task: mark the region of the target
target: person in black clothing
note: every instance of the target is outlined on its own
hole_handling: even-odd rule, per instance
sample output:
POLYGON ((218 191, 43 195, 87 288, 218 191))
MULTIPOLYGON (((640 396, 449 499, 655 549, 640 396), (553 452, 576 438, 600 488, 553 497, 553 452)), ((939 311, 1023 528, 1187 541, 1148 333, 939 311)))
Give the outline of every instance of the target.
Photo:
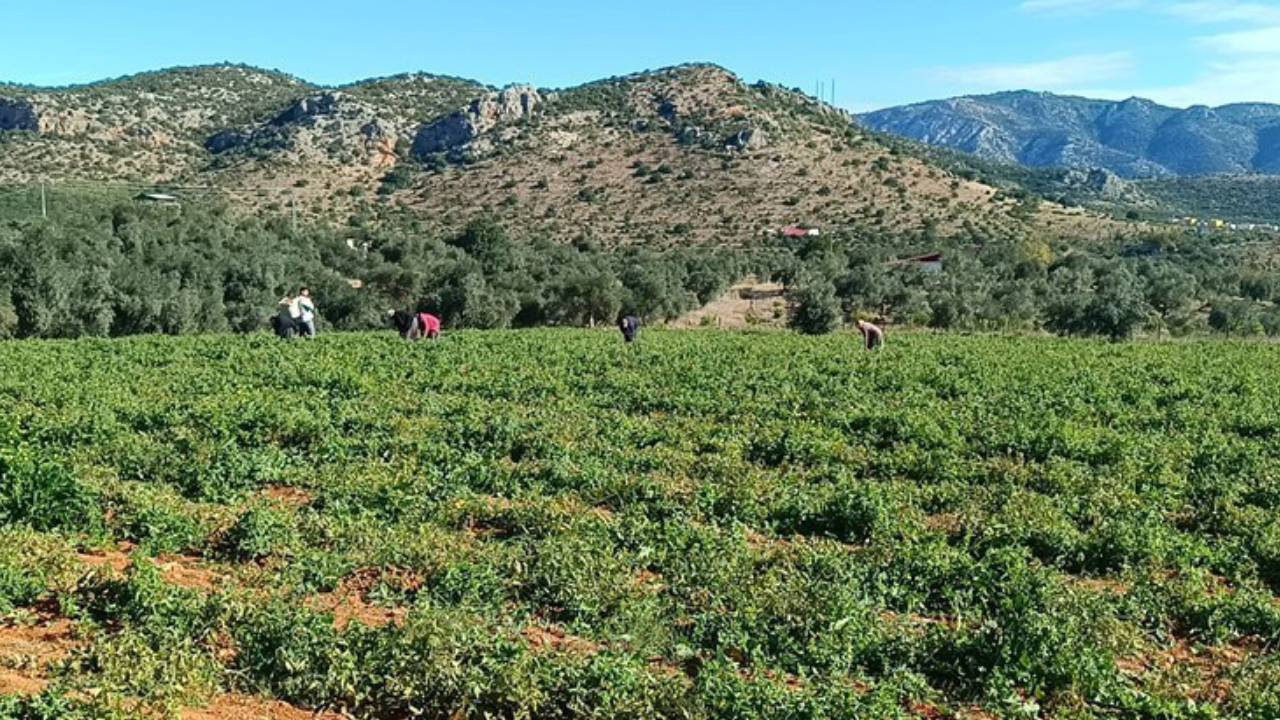
POLYGON ((271 320, 271 324, 276 335, 282 339, 289 340, 294 337, 297 329, 296 322, 291 313, 290 308, 291 298, 284 298, 279 304, 279 311, 271 320))
POLYGON ((401 310, 393 310, 388 312, 391 324, 398 332, 402 338, 408 340, 414 324, 415 314, 401 310))
POLYGON ((637 338, 641 323, 640 318, 633 316, 624 316, 619 319, 619 328, 623 336, 626 343, 633 343, 637 338))

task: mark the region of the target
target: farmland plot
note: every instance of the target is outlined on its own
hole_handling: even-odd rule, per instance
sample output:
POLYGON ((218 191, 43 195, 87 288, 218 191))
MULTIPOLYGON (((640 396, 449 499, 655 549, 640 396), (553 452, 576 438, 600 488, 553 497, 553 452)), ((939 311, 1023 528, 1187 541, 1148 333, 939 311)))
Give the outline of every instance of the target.
POLYGON ((0 344, 0 717, 240 717, 637 718, 1053 717, 1272 718, 1280 715, 1280 406, 1280 353, 1267 344, 1116 344, 1025 338, 898 336, 883 354, 862 353, 855 337, 651 331, 629 348, 608 332, 544 330, 454 334, 439 343, 404 344, 384 335, 336 335, 289 345, 264 337, 149 338, 0 344))

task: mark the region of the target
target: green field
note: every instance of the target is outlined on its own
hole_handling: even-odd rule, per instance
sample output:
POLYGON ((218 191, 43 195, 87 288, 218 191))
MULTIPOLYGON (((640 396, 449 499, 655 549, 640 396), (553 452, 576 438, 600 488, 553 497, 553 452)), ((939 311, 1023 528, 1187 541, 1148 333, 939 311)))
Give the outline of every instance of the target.
POLYGON ((232 692, 369 718, 883 718, 895 717, 1280 718, 1280 350, 1270 345, 1221 342, 1112 344, 1054 339, 900 335, 879 355, 861 352, 856 337, 649 331, 631 348, 609 331, 457 332, 434 344, 405 345, 389 334, 334 335, 288 345, 262 335, 0 343, 0 684, 0 718, 127 717, 220 703, 232 692), (43 631, 48 647, 5 652, 43 631))

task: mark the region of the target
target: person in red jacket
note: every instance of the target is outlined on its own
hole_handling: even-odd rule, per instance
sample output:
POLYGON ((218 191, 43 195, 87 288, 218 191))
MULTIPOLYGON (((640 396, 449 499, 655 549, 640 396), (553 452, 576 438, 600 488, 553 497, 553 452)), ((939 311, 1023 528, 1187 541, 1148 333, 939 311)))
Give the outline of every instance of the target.
POLYGON ((415 313, 393 310, 389 312, 392 324, 395 326, 402 338, 412 341, 416 341, 424 338, 435 339, 439 338, 441 331, 441 324, 439 318, 431 314, 423 312, 415 313))
POLYGON ((417 314, 417 328, 420 336, 433 340, 440 338, 441 324, 439 318, 429 313, 422 312, 417 314))

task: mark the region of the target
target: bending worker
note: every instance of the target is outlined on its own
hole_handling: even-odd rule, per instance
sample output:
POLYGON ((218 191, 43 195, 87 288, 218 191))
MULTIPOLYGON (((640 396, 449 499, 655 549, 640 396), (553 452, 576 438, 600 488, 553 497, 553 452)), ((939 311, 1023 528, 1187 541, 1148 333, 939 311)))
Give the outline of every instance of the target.
POLYGON ((859 320, 856 325, 863 337, 866 350, 875 350, 883 346, 884 342, 884 330, 880 327, 876 325, 865 321, 859 320))
POLYGON ((641 322, 639 318, 634 316, 624 316, 620 317, 618 325, 626 343, 633 343, 636 339, 641 326, 641 322))

